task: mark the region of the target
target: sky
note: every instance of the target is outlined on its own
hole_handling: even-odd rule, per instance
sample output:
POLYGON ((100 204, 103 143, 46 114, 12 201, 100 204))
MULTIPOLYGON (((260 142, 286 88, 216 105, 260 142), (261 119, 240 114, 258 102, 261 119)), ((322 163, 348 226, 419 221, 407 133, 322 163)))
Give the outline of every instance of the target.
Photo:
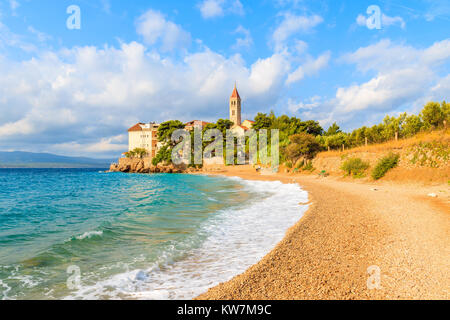
POLYGON ((0 0, 0 151, 13 151, 47 152, 70 156, 115 157, 127 150, 127 129, 138 122, 160 122, 173 119, 214 121, 229 117, 228 102, 236 81, 243 103, 243 119, 253 119, 257 112, 283 114, 320 122, 325 129, 335 121, 346 131, 381 122, 386 114, 395 116, 402 112, 418 113, 427 101, 450 100, 450 0, 371 1, 231 0, 158 1, 146 0, 0 0))

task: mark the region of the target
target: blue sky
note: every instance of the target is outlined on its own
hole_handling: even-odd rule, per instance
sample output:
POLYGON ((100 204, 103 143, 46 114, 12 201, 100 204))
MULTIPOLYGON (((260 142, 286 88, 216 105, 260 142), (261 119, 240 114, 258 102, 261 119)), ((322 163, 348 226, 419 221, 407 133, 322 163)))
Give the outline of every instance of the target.
POLYGON ((426 101, 449 99, 450 85, 450 3, 446 1, 323 1, 277 0, 253 1, 233 0, 162 1, 82 0, 0 0, 0 150, 17 150, 100 157, 114 157, 127 149, 126 129, 139 121, 189 120, 198 119, 210 121, 228 116, 228 99, 236 80, 243 102, 244 118, 253 118, 257 112, 276 112, 319 121, 326 128, 335 121, 347 130, 380 122, 385 114, 395 115, 404 111, 417 113, 426 101), (80 7, 81 29, 69 30, 65 23, 70 16, 66 11, 71 4, 80 7), (379 6, 381 29, 369 29, 367 8, 372 5, 379 6))

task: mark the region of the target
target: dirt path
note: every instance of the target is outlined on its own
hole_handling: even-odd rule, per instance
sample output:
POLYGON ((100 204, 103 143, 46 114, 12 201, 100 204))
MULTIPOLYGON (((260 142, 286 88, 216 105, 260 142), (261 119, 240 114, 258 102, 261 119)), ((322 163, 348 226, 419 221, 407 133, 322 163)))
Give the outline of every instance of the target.
POLYGON ((407 299, 450 299, 450 207, 448 186, 423 187, 416 185, 401 185, 387 184, 372 186, 368 184, 343 181, 333 178, 320 179, 312 176, 291 176, 282 174, 275 176, 261 176, 248 168, 220 173, 249 179, 281 180, 286 183, 296 182, 309 192, 312 203, 310 209, 300 221, 290 229, 282 242, 260 262, 230 281, 211 289, 198 299, 407 299), (372 272, 380 271, 379 288, 369 290, 367 282, 376 287, 376 273, 370 276, 367 269, 372 266, 372 272), (427 197, 429 192, 438 192, 438 199, 427 197))

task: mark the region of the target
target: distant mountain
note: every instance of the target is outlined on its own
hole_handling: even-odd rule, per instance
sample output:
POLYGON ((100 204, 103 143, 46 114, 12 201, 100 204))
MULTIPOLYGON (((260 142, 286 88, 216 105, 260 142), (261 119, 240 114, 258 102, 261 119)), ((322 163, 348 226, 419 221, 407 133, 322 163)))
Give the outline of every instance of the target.
POLYGON ((70 157, 44 153, 16 152, 4 152, 0 151, 0 168, 109 168, 110 164, 115 161, 111 159, 97 159, 82 157, 70 157))

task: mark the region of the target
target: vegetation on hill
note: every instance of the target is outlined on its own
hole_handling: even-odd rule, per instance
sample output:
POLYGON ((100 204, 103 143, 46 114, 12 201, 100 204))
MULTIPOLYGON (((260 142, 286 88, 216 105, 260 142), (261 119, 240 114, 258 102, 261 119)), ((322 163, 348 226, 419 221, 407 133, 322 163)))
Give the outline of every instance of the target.
POLYGON ((445 124, 450 124, 450 103, 442 102, 443 103, 431 102, 427 103, 422 110, 419 115, 409 115, 405 112, 397 117, 386 116, 382 123, 369 127, 364 126, 354 130, 350 133, 343 132, 337 123, 333 123, 325 132, 316 121, 303 121, 294 117, 290 118, 286 116, 275 117, 273 113, 268 116, 264 114, 259 114, 255 119, 258 128, 280 129, 281 162, 288 160, 293 164, 300 158, 310 158, 315 155, 318 151, 347 149, 365 145, 387 142, 396 138, 400 139, 412 137, 421 132, 439 129, 443 128, 445 124), (289 138, 298 134, 312 134, 319 145, 311 144, 304 146, 300 152, 300 146, 289 138))
POLYGON ((135 148, 134 150, 127 152, 124 153, 124 155, 128 158, 142 158, 148 155, 148 153, 146 149, 144 148, 135 148))
POLYGON ((162 123, 158 129, 158 141, 164 145, 160 149, 157 154, 152 160, 152 164, 156 166, 157 164, 162 163, 170 163, 172 158, 172 152, 173 148, 176 144, 171 138, 174 131, 185 128, 185 125, 181 121, 177 120, 171 120, 162 123))
POLYGON ((355 178, 360 178, 364 176, 365 172, 369 167, 369 163, 368 163, 364 161, 360 158, 349 158, 342 163, 341 169, 346 172, 347 175, 352 176, 355 178))
MULTIPOLYGON (((280 153, 280 163, 289 163, 291 167, 303 159, 303 168, 309 165, 313 171, 311 161, 319 152, 327 150, 339 150, 374 144, 390 141, 396 138, 400 139, 412 137, 421 132, 444 128, 445 123, 450 124, 450 103, 428 102, 418 115, 403 113, 396 117, 386 116, 382 123, 369 127, 364 126, 348 133, 343 131, 337 123, 333 123, 327 130, 323 129, 318 122, 313 120, 303 121, 296 117, 291 117, 284 115, 277 117, 272 111, 270 114, 258 113, 255 118, 253 129, 258 130, 267 129, 269 138, 271 129, 279 129, 280 153)), ((174 130, 184 128, 184 124, 176 119, 162 123, 158 131, 158 138, 164 145, 153 160, 153 164, 171 161, 171 154, 175 143, 171 141, 171 136, 174 130)), ((352 176, 362 176, 369 166, 360 159, 348 159, 343 165, 342 169, 352 176)), ((215 123, 208 124, 204 129, 203 133, 209 129, 219 129, 223 134, 224 150, 226 146, 226 130, 234 126, 230 120, 220 119, 215 123)), ((374 171, 374 177, 383 176, 390 166, 394 165, 393 158, 389 158, 389 160, 383 159, 374 171)), ((422 153, 413 158, 417 161, 425 161, 422 153)), ((213 141, 212 137, 209 141, 203 141, 203 149, 213 141)), ((248 150, 248 137, 246 141, 248 150)))
POLYGON ((354 130, 350 133, 342 132, 335 122, 324 135, 318 137, 320 144, 327 149, 339 149, 343 146, 346 148, 352 148, 366 144, 366 137, 368 144, 380 143, 395 139, 397 133, 397 138, 406 138, 411 137, 422 131, 428 130, 441 129, 444 125, 444 121, 450 125, 450 104, 444 101, 440 104, 436 102, 430 102, 426 104, 419 115, 410 115, 403 113, 397 117, 386 116, 382 123, 369 127, 364 126, 354 130))
POLYGON ((285 153, 287 158, 294 162, 301 157, 308 159, 312 159, 322 148, 313 135, 304 132, 289 136, 290 144, 285 148, 285 153))
POLYGON ((385 157, 382 158, 377 164, 372 172, 372 179, 377 180, 385 176, 386 173, 391 169, 397 166, 400 158, 400 154, 395 154, 391 152, 390 154, 385 157))

